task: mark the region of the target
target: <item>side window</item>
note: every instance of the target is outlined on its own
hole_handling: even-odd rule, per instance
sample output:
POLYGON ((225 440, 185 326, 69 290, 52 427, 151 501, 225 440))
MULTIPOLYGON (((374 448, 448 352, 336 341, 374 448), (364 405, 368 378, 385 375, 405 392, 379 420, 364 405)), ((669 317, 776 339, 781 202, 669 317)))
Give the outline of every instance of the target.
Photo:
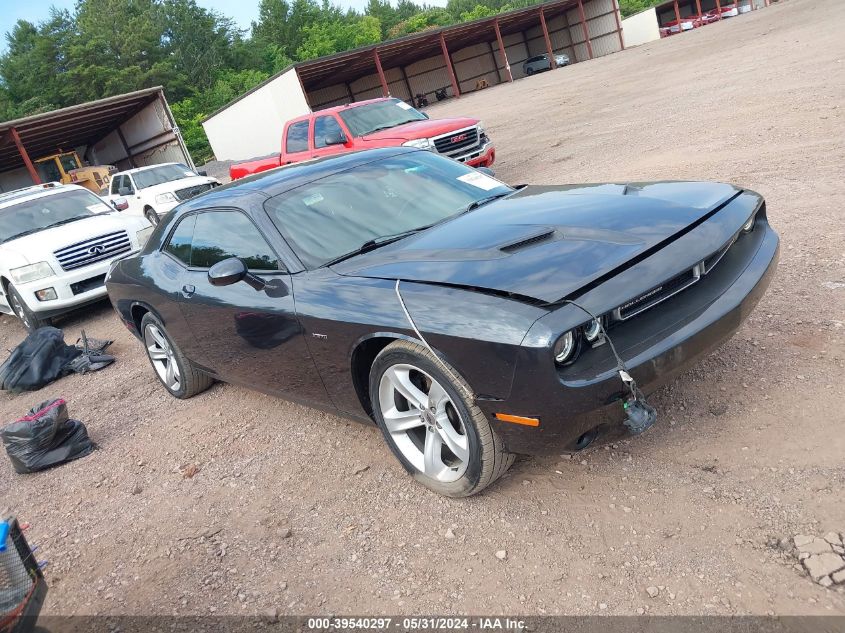
POLYGON ((111 187, 111 195, 117 195, 121 186, 123 176, 119 175, 112 178, 111 187))
POLYGON ((207 268, 227 258, 236 257, 242 260, 250 270, 262 271, 279 270, 279 263, 277 257, 250 219, 240 212, 232 211, 209 211, 196 216, 196 223, 193 234, 191 254, 191 267, 207 268))
POLYGON ((305 120, 292 124, 288 128, 286 138, 286 153, 293 153, 306 151, 309 149, 308 138, 309 121, 305 120))
POLYGON ((197 215, 190 215, 180 221, 170 238, 165 250, 187 266, 191 265, 191 246, 195 225, 197 215))
POLYGON ((124 174, 123 178, 122 187, 128 189, 128 194, 135 194, 135 188, 131 178, 129 174, 124 174))
POLYGON ((60 161, 65 172, 69 172, 70 171, 78 168, 77 164, 76 159, 73 155, 65 155, 60 157, 60 161))
POLYGON ((338 135, 342 134, 342 130, 338 122, 334 116, 322 116, 315 119, 314 128, 314 140, 315 148, 319 148, 327 146, 325 140, 328 135, 338 135))

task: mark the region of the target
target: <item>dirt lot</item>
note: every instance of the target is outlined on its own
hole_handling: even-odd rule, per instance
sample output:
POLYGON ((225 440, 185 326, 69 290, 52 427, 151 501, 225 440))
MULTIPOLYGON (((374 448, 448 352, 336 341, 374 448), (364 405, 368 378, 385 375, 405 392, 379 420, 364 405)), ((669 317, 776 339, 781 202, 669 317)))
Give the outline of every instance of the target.
MULTIPOLYGON (((460 613, 845 614, 845 593, 813 584, 771 539, 845 530, 845 380, 845 192, 845 6, 838 0, 788 0, 776 6, 676 37, 431 107, 431 116, 465 113, 482 116, 498 146, 497 174, 507 181, 545 183, 616 180, 720 179, 748 186, 767 196, 770 219, 783 238, 779 272, 762 304, 732 342, 653 398, 661 419, 646 435, 595 447, 572 458, 520 459, 507 477, 478 498, 447 500, 411 483, 373 428, 222 384, 190 402, 173 401, 157 384, 141 350, 104 304, 62 322, 70 340, 82 326, 93 336, 114 338, 118 364, 96 375, 67 378, 36 394, 0 395, 1 419, 14 419, 42 399, 68 396, 72 414, 86 422, 100 450, 90 457, 42 474, 20 477, 0 458, 0 498, 32 524, 30 539, 40 544, 51 588, 46 611, 53 614, 290 613, 460 613), (190 464, 200 469, 192 478, 182 476, 190 464)), ((13 347, 24 335, 14 319, 0 319, 0 347, 13 347)))

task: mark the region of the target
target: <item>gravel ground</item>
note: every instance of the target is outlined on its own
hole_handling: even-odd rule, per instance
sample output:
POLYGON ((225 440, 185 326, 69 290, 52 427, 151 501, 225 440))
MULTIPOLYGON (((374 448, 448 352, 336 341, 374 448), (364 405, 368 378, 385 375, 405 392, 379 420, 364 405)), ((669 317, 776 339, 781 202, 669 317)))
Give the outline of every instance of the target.
MULTIPOLYGON (((844 590, 815 585, 781 544, 845 531, 845 432, 845 340, 845 196, 841 187, 845 160, 845 6, 838 0, 789 0, 776 6, 663 41, 433 106, 431 116, 467 113, 482 116, 498 146, 497 174, 509 182, 553 183, 615 180, 714 179, 738 182, 767 196, 770 220, 783 236, 780 270, 760 306, 730 343, 652 398, 661 419, 646 435, 603 443, 575 456, 521 459, 502 481, 477 498, 450 501, 411 483, 373 428, 223 384, 188 402, 174 401, 158 386, 139 346, 103 303, 62 321, 70 340, 82 326, 93 336, 114 338, 118 364, 96 375, 66 378, 35 394, 0 394, 0 415, 12 420, 40 400, 66 395, 73 415, 86 422, 100 450, 87 458, 41 474, 17 477, 6 460, 0 460, 0 497, 32 526, 28 536, 41 547, 51 589, 44 612, 55 614, 193 614, 337 613, 706 614, 845 614, 844 590)), ((0 347, 11 348, 24 337, 15 320, 0 318, 0 347)))

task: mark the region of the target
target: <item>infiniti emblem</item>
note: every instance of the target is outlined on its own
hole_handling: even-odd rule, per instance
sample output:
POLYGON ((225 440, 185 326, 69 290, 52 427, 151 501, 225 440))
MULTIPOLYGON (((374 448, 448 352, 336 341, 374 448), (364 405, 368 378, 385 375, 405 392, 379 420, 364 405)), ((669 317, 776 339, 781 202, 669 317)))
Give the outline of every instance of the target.
POLYGON ((101 245, 97 245, 93 246, 88 249, 88 253, 91 255, 97 255, 102 254, 105 250, 105 246, 101 245))

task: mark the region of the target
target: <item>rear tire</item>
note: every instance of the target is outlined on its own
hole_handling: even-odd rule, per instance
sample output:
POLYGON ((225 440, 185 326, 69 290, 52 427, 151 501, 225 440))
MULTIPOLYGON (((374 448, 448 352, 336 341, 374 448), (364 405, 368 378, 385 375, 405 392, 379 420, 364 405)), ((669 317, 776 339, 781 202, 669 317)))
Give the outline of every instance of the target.
POLYGON ((157 213, 150 207, 145 207, 144 212, 144 216, 150 223, 154 228, 159 222, 159 218, 157 213))
POLYGON ((51 325, 51 319, 47 318, 42 318, 29 309, 27 305, 13 286, 9 284, 6 289, 10 307, 26 329, 30 332, 37 330, 38 328, 51 325))
POLYGON ((419 483, 440 494, 452 497, 466 497, 479 492, 502 476, 512 464, 515 456, 507 451, 482 411, 472 401, 468 384, 452 366, 447 373, 439 360, 424 345, 406 341, 397 341, 387 346, 376 358, 370 371, 370 394, 375 419, 392 451, 403 466, 419 483))
POLYGON ((141 333, 146 353, 156 375, 167 391, 173 396, 179 399, 185 399, 190 398, 206 390, 214 383, 214 379, 195 368, 191 362, 183 354, 173 341, 160 321, 148 311, 143 317, 141 323, 141 333))

